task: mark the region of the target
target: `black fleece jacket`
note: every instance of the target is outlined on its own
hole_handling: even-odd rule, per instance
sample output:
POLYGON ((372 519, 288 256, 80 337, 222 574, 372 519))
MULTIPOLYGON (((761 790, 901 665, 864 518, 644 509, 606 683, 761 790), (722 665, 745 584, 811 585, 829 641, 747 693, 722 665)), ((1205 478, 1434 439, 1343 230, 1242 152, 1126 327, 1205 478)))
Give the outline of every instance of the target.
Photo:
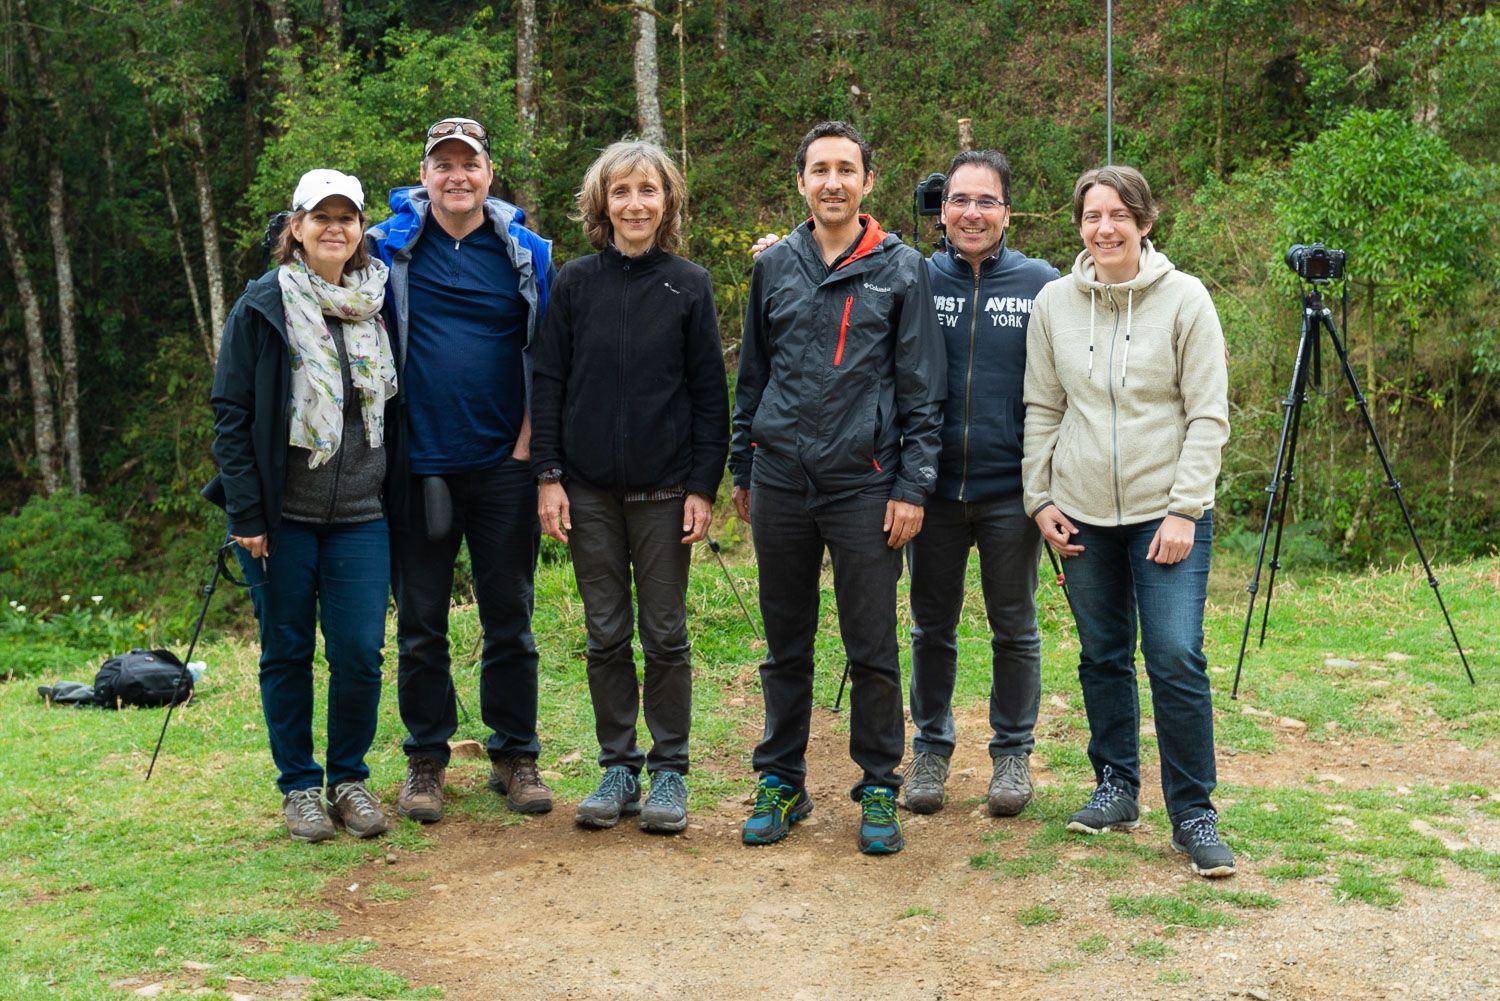
POLYGON ((619 491, 650 490, 676 486, 714 498, 723 473, 729 434, 728 394, 711 281, 703 268, 656 248, 639 257, 626 257, 613 247, 570 262, 558 273, 539 335, 528 349, 532 363, 532 469, 538 474, 555 468, 600 489, 619 491))

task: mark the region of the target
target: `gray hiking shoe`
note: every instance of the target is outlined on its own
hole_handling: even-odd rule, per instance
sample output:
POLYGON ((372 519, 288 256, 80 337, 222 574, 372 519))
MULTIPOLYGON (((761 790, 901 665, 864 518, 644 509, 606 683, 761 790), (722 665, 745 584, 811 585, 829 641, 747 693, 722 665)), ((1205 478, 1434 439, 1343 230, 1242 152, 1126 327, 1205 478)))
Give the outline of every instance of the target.
POLYGON ((650 787, 641 811, 640 826, 642 830, 663 833, 678 833, 687 827, 687 787, 684 775, 673 771, 659 770, 651 775, 650 787))
POLYGON ((1130 830, 1139 826, 1139 807, 1136 799, 1110 781, 1110 770, 1106 768, 1103 780, 1097 787, 1086 806, 1070 816, 1066 830, 1093 835, 1109 830, 1130 830))
POLYGON ((639 777, 630 767, 617 765, 607 769, 598 787, 578 805, 575 815, 576 823, 583 826, 602 829, 614 826, 622 815, 635 815, 641 812, 639 777))
POLYGON ((1174 827, 1171 843, 1173 850, 1191 856, 1193 872, 1208 878, 1220 878, 1234 875, 1236 869, 1234 856, 1217 831, 1218 816, 1213 810, 1174 827))
POLYGON ((904 801, 907 808, 918 814, 932 814, 942 809, 945 798, 945 782, 950 770, 950 758, 934 752, 919 752, 914 755, 904 777, 904 801))
POLYGON ((335 838, 336 831, 325 807, 322 786, 292 791, 283 796, 283 810, 290 836, 294 841, 309 842, 319 842, 335 838))
POLYGON ((359 838, 369 838, 383 833, 387 828, 387 822, 378 800, 369 790, 363 781, 347 781, 331 787, 329 798, 329 811, 332 817, 342 824, 349 833, 359 838))
POLYGON ((992 776, 988 789, 987 805, 989 814, 995 817, 1008 817, 1018 815, 1032 799, 1033 789, 1029 768, 1029 755, 1000 755, 994 759, 992 776))

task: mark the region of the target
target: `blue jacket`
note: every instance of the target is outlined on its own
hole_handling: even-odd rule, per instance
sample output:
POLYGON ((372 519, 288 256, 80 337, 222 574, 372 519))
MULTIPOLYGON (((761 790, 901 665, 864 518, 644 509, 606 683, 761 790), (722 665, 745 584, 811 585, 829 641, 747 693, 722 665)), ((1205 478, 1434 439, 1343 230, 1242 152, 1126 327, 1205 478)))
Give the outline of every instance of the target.
POLYGON ((983 262, 977 275, 966 260, 947 250, 936 252, 927 262, 937 321, 945 341, 947 358, 947 395, 943 414, 936 496, 975 503, 1020 496, 1027 327, 1035 297, 1044 285, 1060 276, 1049 263, 1007 248, 1003 240, 998 253, 983 262))

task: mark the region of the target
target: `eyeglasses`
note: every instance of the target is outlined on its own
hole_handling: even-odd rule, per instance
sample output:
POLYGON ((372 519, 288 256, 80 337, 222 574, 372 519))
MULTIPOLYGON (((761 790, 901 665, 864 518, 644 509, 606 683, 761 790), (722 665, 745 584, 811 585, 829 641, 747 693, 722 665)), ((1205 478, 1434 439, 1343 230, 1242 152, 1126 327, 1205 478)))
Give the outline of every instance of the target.
POLYGON ((487 130, 480 124, 471 120, 443 120, 433 125, 427 132, 427 137, 429 141, 457 135, 462 135, 479 141, 488 153, 490 148, 487 130))
POLYGON ((1008 203, 988 196, 974 198, 964 195, 953 195, 946 198, 945 201, 959 211, 964 212, 968 210, 971 205, 981 212, 994 212, 1008 203))

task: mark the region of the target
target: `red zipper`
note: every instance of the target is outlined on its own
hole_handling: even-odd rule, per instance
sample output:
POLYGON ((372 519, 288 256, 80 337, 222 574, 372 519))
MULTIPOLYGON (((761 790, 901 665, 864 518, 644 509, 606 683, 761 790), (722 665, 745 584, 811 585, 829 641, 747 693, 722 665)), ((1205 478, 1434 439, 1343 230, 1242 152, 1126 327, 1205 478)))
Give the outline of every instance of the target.
POLYGON ((841 322, 839 337, 833 364, 836 367, 840 365, 844 349, 850 314, 854 300, 853 296, 849 295, 846 300, 841 322))

